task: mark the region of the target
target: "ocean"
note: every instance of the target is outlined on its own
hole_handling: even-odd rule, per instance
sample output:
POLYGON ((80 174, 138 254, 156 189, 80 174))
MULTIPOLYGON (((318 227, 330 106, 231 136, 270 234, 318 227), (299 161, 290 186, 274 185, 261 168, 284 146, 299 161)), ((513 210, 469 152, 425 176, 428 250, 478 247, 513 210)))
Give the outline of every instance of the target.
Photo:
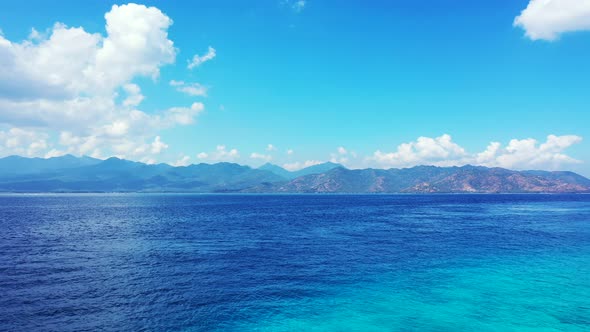
POLYGON ((0 195, 0 331, 590 331, 590 195, 229 195, 157 194, 51 194, 43 195, 0 195))

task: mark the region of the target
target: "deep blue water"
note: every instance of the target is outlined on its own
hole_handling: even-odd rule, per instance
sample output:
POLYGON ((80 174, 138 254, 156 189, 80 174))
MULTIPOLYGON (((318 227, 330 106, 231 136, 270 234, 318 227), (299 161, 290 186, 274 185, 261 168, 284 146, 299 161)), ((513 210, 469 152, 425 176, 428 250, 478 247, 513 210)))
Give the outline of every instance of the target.
POLYGON ((86 331, 109 330, 142 331, 308 331, 434 331, 457 330, 488 331, 590 331, 590 195, 125 195, 0 195, 0 331, 86 331))

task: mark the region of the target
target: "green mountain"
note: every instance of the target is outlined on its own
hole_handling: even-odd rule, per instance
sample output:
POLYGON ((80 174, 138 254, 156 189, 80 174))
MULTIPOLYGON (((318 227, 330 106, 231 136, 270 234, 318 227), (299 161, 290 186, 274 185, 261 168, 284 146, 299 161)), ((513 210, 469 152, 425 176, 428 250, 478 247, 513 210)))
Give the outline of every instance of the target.
POLYGON ((337 168, 324 173, 305 176, 294 179, 286 183, 278 184, 271 189, 276 192, 285 192, 302 193, 306 192, 321 193, 541 193, 590 192, 590 180, 572 172, 516 171, 499 168, 492 168, 473 166, 447 167, 419 166, 411 168, 382 170, 375 169, 349 170, 342 168, 337 168))
POLYGON ((452 167, 419 166, 411 168, 382 170, 376 169, 350 170, 333 163, 320 164, 295 172, 290 172, 275 165, 267 164, 257 169, 232 163, 199 164, 182 167, 175 167, 165 164, 147 164, 114 158, 103 160, 86 157, 68 156, 45 159, 12 156, 0 159, 0 192, 193 192, 210 193, 214 192, 277 193, 542 193, 590 193, 590 180, 580 175, 570 172, 520 171, 474 166, 452 167))
POLYGON ((60 170, 92 165, 102 162, 102 160, 84 156, 79 158, 71 155, 64 155, 66 156, 47 158, 29 158, 18 156, 10 156, 0 159, 0 176, 5 175, 32 174, 39 174, 55 170, 60 170))

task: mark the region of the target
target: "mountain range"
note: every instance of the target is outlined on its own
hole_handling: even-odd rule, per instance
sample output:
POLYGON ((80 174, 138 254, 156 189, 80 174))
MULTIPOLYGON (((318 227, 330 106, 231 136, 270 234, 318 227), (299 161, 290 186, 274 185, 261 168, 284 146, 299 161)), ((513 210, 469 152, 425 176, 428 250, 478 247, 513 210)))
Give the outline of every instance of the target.
POLYGON ((250 193, 590 193, 590 180, 573 172, 561 171, 518 171, 478 166, 447 167, 421 166, 399 169, 348 169, 334 162, 316 165, 293 172, 271 163, 257 168, 224 162, 213 164, 197 164, 179 167, 174 167, 167 164, 147 164, 120 159, 114 157, 104 160, 66 155, 47 159, 11 156, 0 159, 0 192, 182 192, 215 193, 241 192, 250 193))

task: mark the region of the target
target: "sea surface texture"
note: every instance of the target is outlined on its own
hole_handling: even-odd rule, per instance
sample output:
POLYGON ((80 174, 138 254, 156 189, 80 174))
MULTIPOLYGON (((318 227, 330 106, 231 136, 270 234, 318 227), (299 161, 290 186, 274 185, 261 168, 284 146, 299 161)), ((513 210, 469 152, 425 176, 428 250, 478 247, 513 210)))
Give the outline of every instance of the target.
POLYGON ((0 196, 0 331, 590 331, 590 195, 139 195, 6 195, 0 196))

